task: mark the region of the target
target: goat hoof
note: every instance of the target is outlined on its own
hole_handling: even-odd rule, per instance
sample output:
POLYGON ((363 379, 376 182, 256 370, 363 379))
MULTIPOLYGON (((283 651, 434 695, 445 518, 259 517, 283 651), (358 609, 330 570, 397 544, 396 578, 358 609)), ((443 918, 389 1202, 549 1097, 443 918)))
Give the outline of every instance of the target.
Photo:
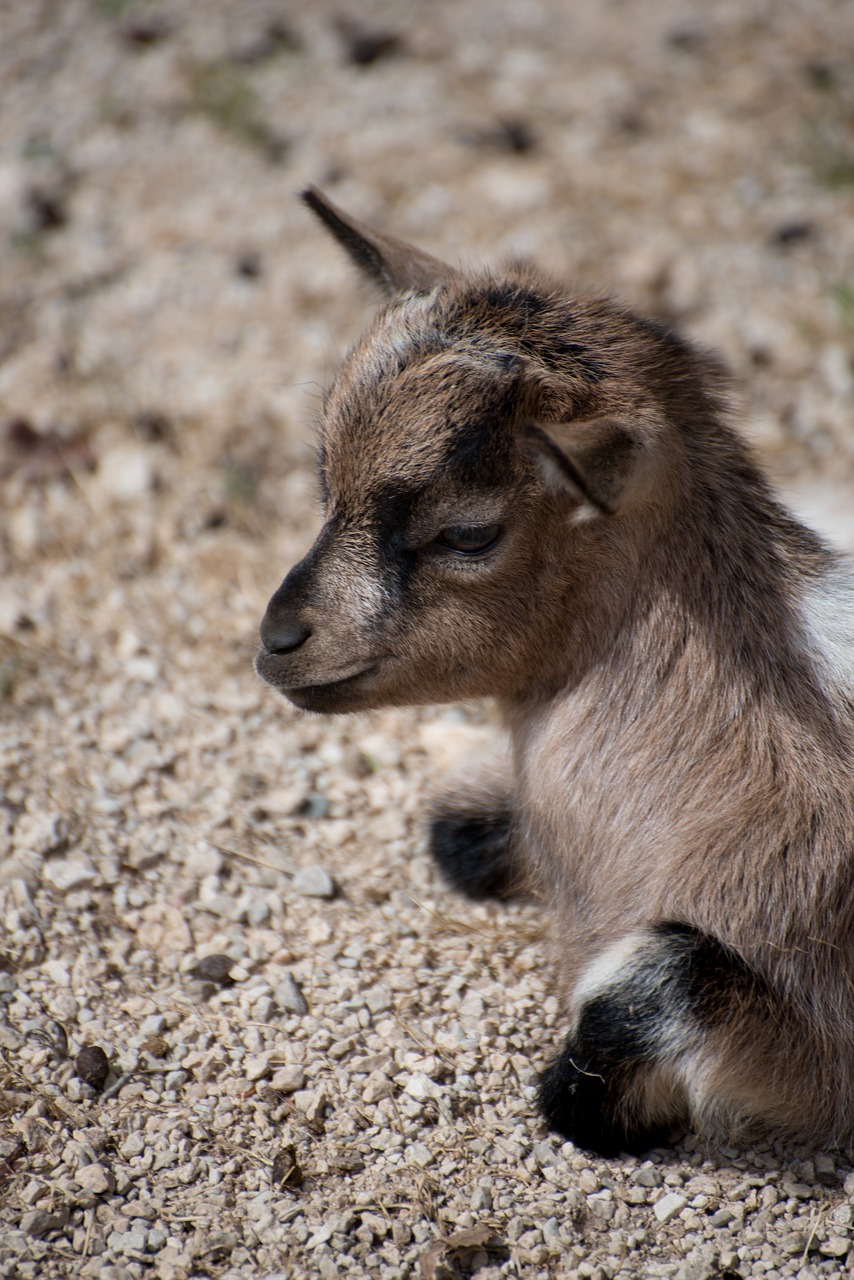
POLYGON ((446 813, 433 817, 430 826, 429 841, 432 854, 441 873, 451 886, 471 899, 510 898, 518 892, 518 878, 509 849, 510 819, 504 815, 496 817, 446 813))
POLYGON ((551 1062, 540 1078, 538 1093, 539 1109, 549 1127, 583 1149, 603 1157, 615 1157, 621 1153, 640 1154, 666 1140, 663 1131, 656 1129, 630 1129, 617 1118, 606 1079, 592 1067, 580 1065, 568 1047, 551 1062))

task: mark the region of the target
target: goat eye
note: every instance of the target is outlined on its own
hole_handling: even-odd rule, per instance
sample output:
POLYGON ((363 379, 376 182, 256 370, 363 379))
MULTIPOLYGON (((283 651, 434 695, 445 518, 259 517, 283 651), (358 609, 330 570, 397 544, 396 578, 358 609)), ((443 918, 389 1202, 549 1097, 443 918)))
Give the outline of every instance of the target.
POLYGON ((497 524, 483 525, 482 524, 451 526, 443 530, 436 540, 438 545, 459 553, 472 555, 489 549, 497 540, 501 532, 501 526, 497 524))

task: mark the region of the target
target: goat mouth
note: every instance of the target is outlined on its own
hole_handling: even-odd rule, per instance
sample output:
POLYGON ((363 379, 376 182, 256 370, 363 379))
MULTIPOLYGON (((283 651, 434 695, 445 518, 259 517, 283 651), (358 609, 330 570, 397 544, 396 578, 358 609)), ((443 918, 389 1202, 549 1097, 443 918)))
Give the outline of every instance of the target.
POLYGON ((310 695, 316 693, 332 692, 349 687, 365 677, 374 673, 377 669, 376 665, 371 665, 347 676, 324 682, 292 687, 284 689, 288 696, 293 698, 303 695, 310 695))
POLYGON ((281 668, 277 656, 262 648, 258 653, 255 660, 255 669, 259 676, 298 706, 334 698, 337 693, 345 693, 359 682, 376 672, 379 664, 373 663, 350 673, 327 680, 303 684, 294 683, 281 668))
POLYGON ((378 667, 372 665, 348 676, 323 683, 280 689, 294 705, 303 710, 330 713, 358 709, 361 704, 360 694, 362 682, 375 673, 378 667))

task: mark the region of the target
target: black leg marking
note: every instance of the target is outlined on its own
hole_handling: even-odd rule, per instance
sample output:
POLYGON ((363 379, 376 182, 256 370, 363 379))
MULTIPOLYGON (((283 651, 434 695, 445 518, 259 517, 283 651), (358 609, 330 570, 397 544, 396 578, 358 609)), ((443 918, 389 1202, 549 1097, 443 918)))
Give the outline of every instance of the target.
POLYGON ((450 885, 471 899, 478 900, 493 897, 507 899, 519 892, 518 873, 510 848, 510 814, 480 815, 473 812, 444 812, 434 815, 430 824, 430 849, 440 870, 450 885))
POLYGON ((643 1113, 643 1074, 664 1068, 691 1044, 699 1043, 705 1030, 721 1025, 748 1003, 760 1009, 769 1007, 769 992, 741 958, 718 941, 682 924, 661 924, 650 933, 649 940, 582 1008, 576 1028, 541 1078, 538 1101, 547 1124, 580 1146, 604 1156, 641 1151, 661 1143, 677 1120, 686 1119, 677 1097, 660 1103, 664 1113, 651 1118, 643 1113))
POLYGON ((599 997, 586 1006, 576 1032, 567 1038, 563 1050, 551 1063, 541 1077, 538 1095, 539 1107, 548 1125, 580 1147, 603 1156, 612 1157, 622 1152, 639 1153, 661 1143, 664 1133, 661 1127, 632 1122, 622 1105, 624 1092, 635 1072, 651 1061, 633 1017, 623 1004, 599 997))

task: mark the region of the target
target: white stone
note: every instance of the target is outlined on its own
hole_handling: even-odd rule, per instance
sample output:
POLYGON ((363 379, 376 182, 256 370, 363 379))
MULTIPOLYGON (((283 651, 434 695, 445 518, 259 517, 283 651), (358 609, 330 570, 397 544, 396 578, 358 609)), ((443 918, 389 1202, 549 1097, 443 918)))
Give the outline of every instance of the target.
POLYGON ((335 884, 332 878, 322 867, 314 865, 302 868, 293 876, 291 887, 294 892, 302 896, 330 899, 335 895, 335 884))
POLYGON ((363 1101, 367 1104, 373 1104, 392 1094, 393 1090, 392 1084, 388 1077, 381 1071, 374 1071, 367 1078, 362 1095, 363 1101))
POLYGON ((328 1103, 327 1096, 323 1090, 299 1090, 294 1093, 293 1098, 295 1104, 311 1122, 321 1119, 328 1103))
POLYGON ((674 1217, 686 1206, 687 1202, 685 1197, 674 1192, 667 1192, 653 1205, 653 1213, 659 1223, 663 1224, 669 1221, 674 1217))
POLYGON ((148 450, 140 446, 129 444, 116 445, 100 457, 97 478, 99 486, 106 496, 116 499, 131 499, 140 497, 151 488, 154 474, 151 455, 148 450))
POLYGON ((162 1035, 166 1027, 166 1020, 164 1016, 160 1014, 152 1014, 143 1019, 138 1029, 140 1036, 145 1039, 149 1037, 162 1035))
POLYGON ((251 1082, 257 1081, 262 1079, 270 1073, 270 1065, 266 1057, 259 1055, 250 1055, 243 1059, 242 1068, 246 1079, 251 1082))
POLYGON ((363 995, 368 1008, 373 1015, 386 1011, 392 1007, 393 1001, 393 995, 390 987, 385 984, 377 984, 364 991, 363 995))
POLYGON ((442 1089, 423 1072, 415 1072, 407 1078, 404 1084, 404 1092, 417 1101, 424 1101, 429 1098, 436 1099, 442 1097, 442 1089))
POLYGON ((110 1194, 115 1188, 115 1179, 110 1170, 98 1163, 91 1163, 78 1169, 75 1174, 75 1180, 78 1186, 97 1195, 110 1194))
POLYGON ((96 877, 96 872, 94 868, 83 862, 74 860, 56 859, 45 863, 42 874, 45 880, 60 892, 72 891, 92 882, 96 877))
POLYGON ((16 822, 13 838, 13 847, 20 852, 31 852, 43 857, 54 850, 58 850, 65 844, 67 837, 67 825, 61 814, 55 812, 33 813, 22 813, 16 822))
POLYGON ((283 1093, 292 1093, 303 1089, 306 1077, 304 1069, 299 1063, 292 1063, 279 1068, 272 1075, 270 1082, 272 1088, 283 1093))
POLYGON ((408 1146, 406 1153, 406 1158, 408 1163, 417 1165, 418 1167, 425 1168, 434 1162, 433 1155, 425 1144, 416 1142, 408 1146))

